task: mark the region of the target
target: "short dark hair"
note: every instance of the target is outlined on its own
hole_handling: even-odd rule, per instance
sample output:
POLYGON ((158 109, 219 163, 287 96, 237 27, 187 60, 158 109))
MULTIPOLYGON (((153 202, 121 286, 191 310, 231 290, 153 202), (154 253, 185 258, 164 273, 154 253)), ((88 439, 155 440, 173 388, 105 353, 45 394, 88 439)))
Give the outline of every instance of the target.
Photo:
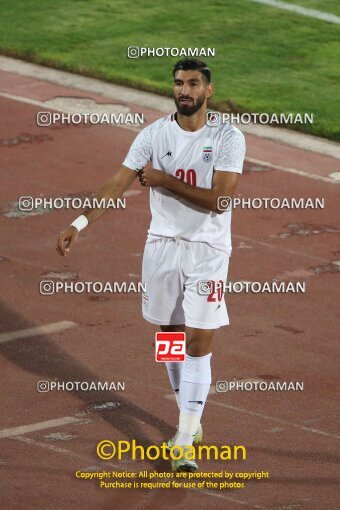
POLYGON ((173 71, 173 77, 175 77, 175 73, 180 70, 186 71, 189 70, 196 70, 202 73, 208 82, 209 83, 211 83, 211 71, 207 64, 202 61, 198 59, 186 59, 178 61, 174 66, 173 71))

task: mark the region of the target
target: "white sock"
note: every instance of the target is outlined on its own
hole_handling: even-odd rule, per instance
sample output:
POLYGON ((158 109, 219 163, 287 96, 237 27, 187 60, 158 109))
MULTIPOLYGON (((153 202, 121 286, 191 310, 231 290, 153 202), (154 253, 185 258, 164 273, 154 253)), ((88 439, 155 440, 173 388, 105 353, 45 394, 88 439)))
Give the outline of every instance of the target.
POLYGON ((180 408, 180 387, 181 375, 184 363, 182 362, 166 362, 166 366, 169 378, 172 388, 175 393, 176 400, 179 410, 180 408))
POLYGON ((187 354, 182 373, 180 387, 181 403, 179 425, 179 430, 176 439, 176 444, 183 446, 192 444, 193 440, 198 428, 209 391, 211 382, 211 353, 201 357, 192 357, 187 354))

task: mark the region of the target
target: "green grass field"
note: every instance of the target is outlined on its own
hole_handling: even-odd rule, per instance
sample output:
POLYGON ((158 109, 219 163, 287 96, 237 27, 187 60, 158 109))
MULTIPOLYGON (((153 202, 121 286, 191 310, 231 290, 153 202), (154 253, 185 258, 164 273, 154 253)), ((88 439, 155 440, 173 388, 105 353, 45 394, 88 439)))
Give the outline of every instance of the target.
MULTIPOLYGON (((2 16, 0 46, 1 53, 58 68, 171 96, 172 79, 171 70, 177 58, 168 57, 133 59, 127 59, 127 47, 131 45, 154 47, 215 47, 216 56, 207 60, 213 71, 213 81, 215 85, 214 105, 227 111, 227 100, 244 111, 275 113, 314 112, 314 125, 295 125, 296 129, 340 141, 340 128, 335 116, 339 112, 340 54, 340 26, 245 0, 213 0, 209 2, 181 0, 166 1, 134 0, 127 2, 119 0, 3 0, 1 6, 2 16)), ((339 15, 338 1, 295 0, 301 5, 322 10, 339 15)))

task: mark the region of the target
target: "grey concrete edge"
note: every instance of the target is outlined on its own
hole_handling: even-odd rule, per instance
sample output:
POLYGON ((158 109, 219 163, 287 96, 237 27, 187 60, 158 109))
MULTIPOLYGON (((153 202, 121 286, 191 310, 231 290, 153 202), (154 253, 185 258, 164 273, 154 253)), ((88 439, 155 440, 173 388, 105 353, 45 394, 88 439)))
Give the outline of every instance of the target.
MULTIPOLYGON (((132 103, 138 106, 149 108, 167 114, 174 110, 174 104, 172 99, 155 94, 141 91, 127 87, 108 83, 100 80, 79 75, 39 65, 8 57, 0 56, 0 70, 13 73, 20 75, 37 79, 55 84, 80 90, 103 96, 110 99, 132 103)), ((271 140, 295 147, 303 150, 310 151, 340 159, 340 144, 310 135, 303 134, 283 128, 274 128, 264 125, 247 124, 237 125, 242 131, 259 137, 271 140)))

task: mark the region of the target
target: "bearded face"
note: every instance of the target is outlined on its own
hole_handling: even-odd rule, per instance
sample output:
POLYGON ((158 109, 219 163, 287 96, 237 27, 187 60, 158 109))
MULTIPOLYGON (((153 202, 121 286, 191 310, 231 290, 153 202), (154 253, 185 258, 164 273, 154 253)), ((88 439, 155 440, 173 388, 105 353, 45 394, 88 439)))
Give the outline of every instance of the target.
POLYGON ((202 106, 206 100, 211 94, 212 90, 211 89, 212 85, 208 83, 203 74, 195 70, 180 70, 176 72, 174 79, 174 84, 173 88, 174 98, 178 113, 185 116, 191 116, 197 112, 202 106))
POLYGON ((178 98, 175 97, 175 103, 179 114, 187 116, 191 116, 199 110, 203 104, 206 98, 203 94, 196 98, 185 95, 187 96, 182 95, 178 98))

